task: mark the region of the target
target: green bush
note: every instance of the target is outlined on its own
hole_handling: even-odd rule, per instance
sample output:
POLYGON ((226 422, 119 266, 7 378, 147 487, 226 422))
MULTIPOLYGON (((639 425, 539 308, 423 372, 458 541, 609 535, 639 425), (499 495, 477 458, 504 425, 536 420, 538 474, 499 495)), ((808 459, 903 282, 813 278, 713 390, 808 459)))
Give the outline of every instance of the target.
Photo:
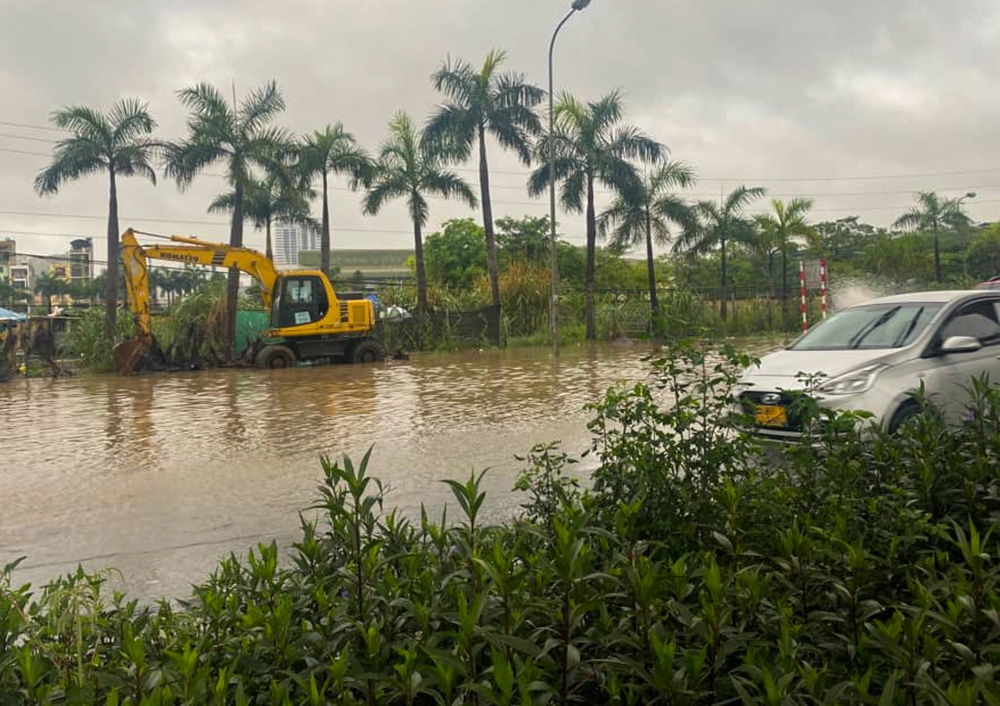
POLYGON ((116 344, 132 336, 134 328, 132 315, 126 310, 120 309, 116 318, 116 340, 109 340, 105 334, 105 310, 101 308, 89 308, 73 318, 66 344, 66 353, 79 362, 81 366, 93 372, 109 372, 115 369, 113 350, 116 344))
POLYGON ((810 405, 805 443, 784 449, 764 450, 739 431, 745 422, 732 403, 736 372, 751 359, 734 352, 681 347, 653 360, 650 383, 612 389, 593 409, 593 450, 598 466, 591 483, 570 470, 571 460, 555 444, 533 448, 518 486, 527 493, 523 515, 499 526, 485 523, 481 475, 449 483, 458 510, 408 519, 385 509, 382 487, 368 472, 368 455, 358 464, 323 459, 323 480, 312 508, 322 520, 302 519, 302 536, 284 563, 275 544, 261 545, 242 560, 231 555, 178 609, 166 603, 150 609, 100 591, 105 577, 76 573, 36 592, 11 586, 9 566, 0 581, 0 703, 205 704, 719 704, 958 704, 999 702, 1000 632, 996 530, 1000 512, 1000 391, 978 382, 968 421, 959 431, 948 432, 932 406, 895 436, 880 432, 862 415, 830 415, 810 405))

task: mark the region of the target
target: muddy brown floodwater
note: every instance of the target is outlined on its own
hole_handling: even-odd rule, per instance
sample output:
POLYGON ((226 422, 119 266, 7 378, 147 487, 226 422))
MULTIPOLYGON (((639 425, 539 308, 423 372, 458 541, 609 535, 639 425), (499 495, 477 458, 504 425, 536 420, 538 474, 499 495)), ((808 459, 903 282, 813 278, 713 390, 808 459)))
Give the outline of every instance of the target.
POLYGON ((129 595, 145 600, 188 596, 191 584, 206 577, 220 557, 232 551, 243 554, 258 541, 292 542, 299 537, 297 512, 312 502, 321 474, 319 455, 360 457, 374 444, 370 471, 389 486, 388 504, 415 515, 421 503, 438 510, 452 498, 442 479, 467 477, 470 470, 492 469, 485 478, 488 511, 495 519, 511 512, 520 502, 512 487, 521 464, 514 459, 539 442, 560 441, 568 452, 578 454, 589 445, 586 404, 597 400, 614 382, 644 380, 650 369, 642 359, 651 349, 640 344, 569 347, 557 361, 544 349, 417 355, 411 360, 368 366, 330 366, 281 371, 226 370, 126 378, 104 377, 18 380, 0 386, 4 444, 0 451, 0 565, 26 555, 14 581, 38 583, 75 569, 79 562, 87 569, 118 568, 129 595))

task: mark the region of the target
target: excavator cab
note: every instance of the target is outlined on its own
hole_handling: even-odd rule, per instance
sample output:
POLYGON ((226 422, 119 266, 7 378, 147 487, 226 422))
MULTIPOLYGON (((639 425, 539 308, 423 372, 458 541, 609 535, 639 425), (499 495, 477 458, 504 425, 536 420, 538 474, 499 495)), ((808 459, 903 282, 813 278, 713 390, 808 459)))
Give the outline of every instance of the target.
POLYGON ((310 274, 295 274, 281 277, 276 281, 271 311, 271 328, 281 329, 318 323, 326 317, 330 308, 329 296, 325 284, 319 276, 310 274))

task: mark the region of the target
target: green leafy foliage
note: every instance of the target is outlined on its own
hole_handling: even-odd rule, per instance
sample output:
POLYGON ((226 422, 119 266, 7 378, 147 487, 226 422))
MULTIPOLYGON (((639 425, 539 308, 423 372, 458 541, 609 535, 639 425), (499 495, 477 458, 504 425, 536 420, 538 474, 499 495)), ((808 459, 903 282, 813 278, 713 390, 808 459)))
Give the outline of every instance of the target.
POLYGON ((476 279, 486 272, 486 250, 483 229, 471 219, 453 219, 445 223, 441 232, 429 235, 424 246, 427 274, 429 282, 447 287, 469 288, 476 279))
POLYGON ((894 436, 881 431, 862 415, 823 413, 804 397, 805 443, 764 450, 740 431, 746 422, 733 403, 735 373, 753 360, 737 352, 680 345, 652 358, 650 383, 612 389, 593 409, 593 485, 584 491, 569 457, 552 444, 533 448, 518 486, 527 492, 523 515, 500 525, 486 523, 482 473, 448 483, 456 502, 434 519, 426 508, 414 519, 385 509, 383 488, 369 470, 370 452, 359 461, 322 459, 323 479, 287 562, 273 543, 224 560, 181 606, 143 607, 102 589, 110 576, 77 572, 38 590, 12 584, 13 563, 0 571, 0 699, 3 703, 216 704, 333 704, 735 703, 954 704, 995 703, 1000 696, 995 676, 1000 649, 998 538, 1000 479, 1000 390, 977 380, 967 424, 950 433, 928 401, 918 398, 924 412, 894 436))

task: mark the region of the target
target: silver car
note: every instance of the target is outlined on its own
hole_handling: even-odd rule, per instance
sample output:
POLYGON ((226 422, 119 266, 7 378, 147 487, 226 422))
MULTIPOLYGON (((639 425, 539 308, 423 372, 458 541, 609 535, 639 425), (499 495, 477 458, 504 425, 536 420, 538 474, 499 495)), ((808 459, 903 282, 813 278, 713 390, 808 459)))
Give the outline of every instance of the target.
POLYGON ((782 350, 763 357, 759 365, 744 371, 736 393, 743 409, 753 414, 757 434, 782 441, 798 438, 802 426, 791 405, 790 391, 806 391, 820 406, 834 410, 868 411, 891 433, 918 409, 910 394, 922 386, 931 400, 940 406, 949 422, 957 425, 968 415, 969 392, 974 378, 987 375, 990 381, 1000 381, 1000 290, 920 292, 879 298, 841 311, 817 325, 782 350))

